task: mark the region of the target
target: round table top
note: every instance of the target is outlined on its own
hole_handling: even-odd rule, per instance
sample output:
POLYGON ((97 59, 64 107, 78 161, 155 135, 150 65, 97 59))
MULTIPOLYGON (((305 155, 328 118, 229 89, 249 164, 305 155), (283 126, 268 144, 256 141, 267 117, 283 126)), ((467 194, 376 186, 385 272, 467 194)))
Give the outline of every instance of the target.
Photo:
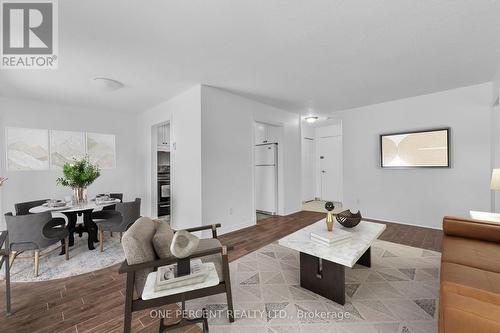
POLYGON ((117 203, 121 202, 120 199, 114 199, 109 201, 98 203, 94 201, 90 201, 86 203, 82 204, 76 204, 74 205, 68 204, 62 207, 48 207, 46 204, 29 209, 29 212, 34 214, 37 213, 48 212, 46 211, 63 213, 66 212, 76 212, 86 210, 99 210, 103 207, 113 205, 117 203))

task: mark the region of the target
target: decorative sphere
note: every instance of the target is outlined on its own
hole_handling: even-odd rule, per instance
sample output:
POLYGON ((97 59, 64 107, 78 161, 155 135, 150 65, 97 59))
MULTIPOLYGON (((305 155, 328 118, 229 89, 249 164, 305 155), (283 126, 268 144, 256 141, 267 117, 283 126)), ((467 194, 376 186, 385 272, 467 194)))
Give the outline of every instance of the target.
POLYGON ((334 209, 334 205, 333 202, 326 202, 325 205, 325 209, 328 211, 332 211, 334 209))

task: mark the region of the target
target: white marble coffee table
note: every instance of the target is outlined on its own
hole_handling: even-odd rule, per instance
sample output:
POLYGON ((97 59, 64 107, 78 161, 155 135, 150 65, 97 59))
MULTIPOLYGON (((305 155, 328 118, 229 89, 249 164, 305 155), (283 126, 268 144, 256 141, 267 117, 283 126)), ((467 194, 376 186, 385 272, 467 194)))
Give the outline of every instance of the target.
POLYGON ((326 223, 324 219, 315 223, 285 237, 279 240, 280 245, 293 249, 300 252, 300 276, 301 286, 306 289, 310 290, 334 301, 340 304, 345 304, 345 267, 352 267, 357 263, 365 266, 370 267, 371 263, 371 253, 370 248, 373 243, 382 233, 387 227, 383 224, 361 221, 355 228, 345 228, 336 222, 333 229, 339 228, 352 234, 352 238, 349 242, 329 247, 312 241, 310 235, 312 231, 322 231, 326 230, 326 223))

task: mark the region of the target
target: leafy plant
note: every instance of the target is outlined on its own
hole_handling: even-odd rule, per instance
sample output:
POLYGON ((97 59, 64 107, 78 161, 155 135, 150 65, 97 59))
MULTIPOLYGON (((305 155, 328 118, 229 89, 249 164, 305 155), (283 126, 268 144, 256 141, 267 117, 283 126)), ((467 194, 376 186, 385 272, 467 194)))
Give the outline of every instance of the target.
POLYGON ((74 159, 73 163, 65 163, 63 167, 63 177, 57 178, 57 184, 73 188, 86 188, 96 180, 100 175, 100 170, 98 166, 93 164, 86 157, 81 159, 74 159))

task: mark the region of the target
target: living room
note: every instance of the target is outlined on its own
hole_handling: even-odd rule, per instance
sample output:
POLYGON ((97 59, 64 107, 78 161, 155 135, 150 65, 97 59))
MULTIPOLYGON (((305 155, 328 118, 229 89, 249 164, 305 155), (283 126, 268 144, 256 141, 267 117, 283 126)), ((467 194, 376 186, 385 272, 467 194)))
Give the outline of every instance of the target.
POLYGON ((286 2, 246 1, 145 1, 139 5, 122 1, 1 0, 2 58, 0 73, 0 197, 0 330, 8 332, 268 332, 500 332, 500 226, 500 107, 500 44, 498 40, 500 6, 497 2, 451 3, 340 1, 286 2), (158 161, 158 148, 169 154, 168 160, 158 161), (161 203, 169 206, 160 214, 161 203))

